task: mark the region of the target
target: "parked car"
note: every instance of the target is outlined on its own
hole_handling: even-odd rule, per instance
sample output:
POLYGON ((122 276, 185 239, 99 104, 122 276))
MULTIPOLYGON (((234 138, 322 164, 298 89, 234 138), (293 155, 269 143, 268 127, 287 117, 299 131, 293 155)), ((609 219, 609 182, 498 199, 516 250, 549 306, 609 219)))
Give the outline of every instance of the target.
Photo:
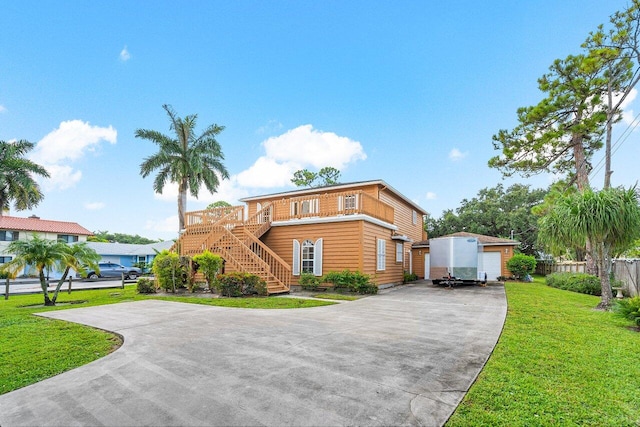
POLYGON ((98 263, 99 272, 95 271, 89 271, 87 274, 87 278, 92 279, 111 277, 119 278, 122 277, 123 272, 126 279, 134 280, 142 274, 141 269, 136 267, 125 267, 119 264, 108 262, 98 263))

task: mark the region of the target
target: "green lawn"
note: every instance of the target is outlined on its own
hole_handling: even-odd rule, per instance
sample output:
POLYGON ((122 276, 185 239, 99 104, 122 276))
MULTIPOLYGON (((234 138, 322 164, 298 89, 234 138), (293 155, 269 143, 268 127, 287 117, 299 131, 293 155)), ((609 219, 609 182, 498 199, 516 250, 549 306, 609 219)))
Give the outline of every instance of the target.
POLYGON ((532 284, 507 283, 508 314, 500 340, 487 364, 463 401, 446 426, 481 426, 492 425, 515 426, 557 425, 640 426, 640 333, 627 329, 632 323, 616 318, 612 313, 593 310, 600 298, 551 288, 544 285, 541 278, 532 284))
POLYGON ((124 289, 106 289, 86 291, 74 291, 70 295, 65 292, 59 295, 58 305, 54 307, 42 307, 43 298, 42 294, 11 296, 9 300, 0 299, 0 395, 50 377, 90 362, 106 355, 111 352, 121 344, 119 337, 110 333, 81 325, 62 321, 43 318, 31 315, 38 312, 108 304, 153 298, 158 299, 232 307, 255 308, 300 308, 334 304, 334 302, 292 298, 198 298, 193 296, 177 297, 163 297, 139 295, 135 290, 135 286, 128 286, 124 289))

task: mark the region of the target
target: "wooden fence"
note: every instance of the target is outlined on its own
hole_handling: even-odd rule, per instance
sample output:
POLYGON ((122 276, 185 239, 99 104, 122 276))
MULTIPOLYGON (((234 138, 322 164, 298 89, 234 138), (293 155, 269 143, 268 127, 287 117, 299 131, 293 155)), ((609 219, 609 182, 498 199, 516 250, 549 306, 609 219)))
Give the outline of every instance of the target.
POLYGON ((615 279, 620 280, 624 283, 624 287, 628 296, 636 296, 640 295, 640 259, 618 259, 613 260, 612 271, 614 274, 615 279))
MULTIPOLYGON (((614 259, 612 266, 613 277, 617 280, 622 281, 627 295, 634 296, 640 295, 640 259, 614 259)), ((575 272, 584 273, 586 270, 586 263, 573 261, 557 262, 557 263, 539 259, 535 270, 537 274, 545 275, 557 272, 575 272)))
POLYGON ((571 272, 584 273, 586 270, 586 262, 569 261, 557 262, 550 261, 544 260, 537 260, 536 271, 537 274, 546 275, 558 272, 571 272))

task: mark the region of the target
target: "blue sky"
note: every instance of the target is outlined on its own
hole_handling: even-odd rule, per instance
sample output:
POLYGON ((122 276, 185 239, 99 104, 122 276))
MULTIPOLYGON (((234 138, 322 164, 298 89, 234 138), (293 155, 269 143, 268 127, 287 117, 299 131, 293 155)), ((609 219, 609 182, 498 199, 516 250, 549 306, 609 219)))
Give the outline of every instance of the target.
MULTIPOLYGON (((494 155, 491 136, 516 124, 516 108, 537 103, 542 98, 536 83, 555 59, 576 53, 589 32, 627 4, 625 0, 452 1, 419 1, 126 1, 92 2, 44 1, 4 2, 0 19, 0 140, 26 139, 38 144, 32 158, 48 167, 53 178, 42 183, 46 199, 35 209, 10 214, 78 222, 88 229, 137 234, 152 238, 174 238, 177 231, 176 188, 167 186, 161 197, 152 191, 152 178, 143 179, 138 172, 143 158, 156 152, 152 143, 134 138, 135 129, 146 128, 170 134, 168 119, 161 105, 170 103, 180 116, 197 113, 200 131, 213 122, 227 127, 219 138, 232 179, 221 186, 218 194, 201 193, 198 200, 189 199, 188 210, 197 210, 218 199, 234 203, 241 197, 287 190, 292 172, 303 167, 314 171, 327 164, 342 169, 342 182, 382 179, 437 217, 446 209, 455 209, 464 198, 473 198, 481 188, 520 182, 546 188, 553 177, 515 178, 503 181, 499 172, 488 168, 487 160, 494 155)), ((613 159, 613 185, 633 185, 638 178, 639 136, 635 131, 620 145, 613 159)), ((623 120, 616 128, 619 136, 629 124, 623 120)), ((591 182, 598 187, 603 176, 594 174, 591 182)), ((626 113, 633 116, 634 102, 629 103, 626 113)))

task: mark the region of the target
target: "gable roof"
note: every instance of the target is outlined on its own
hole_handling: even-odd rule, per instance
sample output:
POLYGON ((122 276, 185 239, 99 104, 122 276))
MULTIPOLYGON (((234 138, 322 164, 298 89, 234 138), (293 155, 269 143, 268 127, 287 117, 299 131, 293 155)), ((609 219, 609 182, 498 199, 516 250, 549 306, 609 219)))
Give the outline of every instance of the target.
MULTIPOLYGON (((520 245, 520 242, 510 239, 496 237, 466 232, 457 232, 447 235, 443 236, 439 236, 438 238, 447 237, 468 237, 477 238, 480 244, 486 246, 516 246, 520 245)), ((414 247, 429 247, 429 240, 424 240, 426 241, 417 242, 412 245, 414 247)))
POLYGON ((378 180, 362 181, 347 183, 342 183, 318 187, 307 188, 256 196, 246 197, 238 200, 242 202, 247 202, 260 200, 270 198, 291 197, 300 196, 317 193, 328 190, 346 190, 361 187, 376 185, 382 186, 411 206, 417 211, 423 215, 427 213, 425 209, 421 207, 384 181, 384 180, 378 180))
POLYGON ((0 229, 4 230, 37 232, 66 234, 75 235, 84 235, 88 236, 93 234, 92 232, 74 222, 70 222, 49 220, 44 220, 34 216, 28 218, 24 218, 8 216, 0 216, 0 229))

